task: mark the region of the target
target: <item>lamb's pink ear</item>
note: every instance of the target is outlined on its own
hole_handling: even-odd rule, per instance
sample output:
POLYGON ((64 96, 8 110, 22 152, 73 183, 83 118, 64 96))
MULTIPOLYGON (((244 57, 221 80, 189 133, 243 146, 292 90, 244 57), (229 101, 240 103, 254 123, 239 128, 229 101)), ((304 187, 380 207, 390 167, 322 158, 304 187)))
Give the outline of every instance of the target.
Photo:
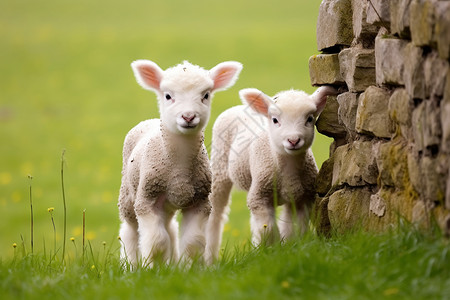
POLYGON ((137 81, 144 89, 156 91, 160 91, 160 84, 164 71, 155 63, 151 61, 147 60, 137 60, 132 62, 131 66, 137 81))
POLYGON ((240 97, 244 105, 248 105, 255 111, 266 116, 268 115, 268 111, 269 107, 273 102, 270 97, 265 94, 257 89, 251 88, 247 88, 249 89, 244 89, 239 92, 240 97))
POLYGON ((321 86, 310 96, 316 104, 317 110, 315 115, 317 116, 322 112, 325 107, 327 99, 327 97, 332 95, 336 95, 339 93, 338 92, 334 87, 330 86, 321 86))
POLYGON ((243 67, 241 63, 232 61, 228 61, 220 63, 214 67, 209 71, 210 76, 214 83, 212 91, 217 91, 224 90, 232 86, 236 81, 243 67))

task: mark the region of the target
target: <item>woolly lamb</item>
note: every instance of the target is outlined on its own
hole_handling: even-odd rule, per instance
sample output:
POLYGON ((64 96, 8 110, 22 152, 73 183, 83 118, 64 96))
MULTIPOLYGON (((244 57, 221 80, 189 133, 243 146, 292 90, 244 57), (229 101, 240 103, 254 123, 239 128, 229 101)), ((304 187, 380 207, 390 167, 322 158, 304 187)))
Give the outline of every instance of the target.
POLYGON ((211 187, 211 173, 207 153, 203 141, 203 130, 209 120, 211 100, 214 92, 227 89, 234 84, 242 68, 239 62, 224 62, 207 71, 186 61, 164 71, 155 63, 147 60, 136 60, 131 65, 138 83, 145 89, 154 91, 157 95, 161 119, 153 119, 141 122, 128 133, 124 141, 122 180, 118 205, 121 222, 120 235, 122 241, 121 258, 135 267, 140 259, 144 266, 151 266, 155 258, 159 257, 166 262, 179 260, 178 237, 178 223, 174 217, 176 210, 181 210, 182 216, 181 226, 180 249, 183 257, 192 258, 203 254, 205 245, 205 229, 211 207, 208 198, 211 187))
POLYGON ((233 107, 222 113, 217 119, 213 128, 211 163, 213 179, 212 190, 210 197, 212 209, 207 228, 207 244, 205 258, 209 262, 217 258, 224 224, 227 220, 230 191, 233 185, 248 192, 247 201, 251 216, 252 243, 257 245, 263 242, 271 243, 280 238, 285 239, 291 237, 295 231, 293 223, 298 223, 299 229, 305 231, 307 224, 307 211, 314 199, 315 192, 314 183, 318 171, 311 148, 314 137, 314 125, 317 117, 323 109, 328 95, 338 92, 328 85, 320 88, 311 96, 302 91, 289 90, 281 92, 271 98, 257 89, 245 89, 240 91, 240 96, 244 105, 233 107), (278 224, 279 232, 275 220, 275 209, 276 205, 282 205, 282 211, 278 224))

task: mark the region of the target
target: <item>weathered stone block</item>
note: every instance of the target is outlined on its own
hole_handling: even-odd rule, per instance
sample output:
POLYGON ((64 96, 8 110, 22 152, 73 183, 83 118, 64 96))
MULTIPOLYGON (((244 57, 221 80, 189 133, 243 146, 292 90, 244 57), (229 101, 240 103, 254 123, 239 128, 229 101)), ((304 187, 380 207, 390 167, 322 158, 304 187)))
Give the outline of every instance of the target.
POLYGON ((379 86, 385 84, 390 85, 404 85, 404 50, 408 42, 405 40, 389 38, 385 38, 382 36, 378 36, 375 40, 375 50, 376 72, 376 81, 379 86))
POLYGON ((340 72, 342 76, 347 84, 349 91, 354 92, 359 92, 363 91, 368 87, 376 83, 375 68, 375 55, 374 50, 364 49, 356 47, 352 47, 341 51, 339 55, 340 72))
POLYGON ((365 92, 360 95, 356 118, 356 131, 360 133, 372 135, 377 137, 388 138, 392 135, 394 128, 393 124, 389 117, 389 112, 388 108, 390 95, 388 90, 372 86, 367 88, 365 92))
POLYGON ((321 113, 316 123, 316 127, 319 132, 327 136, 335 138, 341 138, 346 136, 346 130, 344 126, 339 123, 338 114, 339 105, 337 101, 337 96, 328 96, 325 108, 321 113))
POLYGON ((448 61, 441 59, 436 51, 432 51, 427 57, 424 63, 424 69, 425 95, 426 98, 430 98, 439 97, 443 96, 446 77, 448 72, 449 66, 448 61))
POLYGON ((328 206, 329 198, 327 197, 324 198, 316 197, 315 203, 313 209, 314 214, 313 215, 312 221, 319 235, 323 235, 328 236, 331 230, 331 226, 328 215, 328 206))
POLYGON ((328 208, 328 216, 332 229, 336 230, 339 232, 344 232, 353 228, 367 225, 369 213, 370 198, 372 194, 371 190, 367 188, 345 188, 335 192, 329 197, 328 208))
POLYGON ((407 145, 407 141, 401 138, 385 143, 381 144, 379 148, 379 153, 377 159, 377 164, 379 172, 379 179, 382 186, 388 186, 406 190, 410 185, 410 181, 408 173, 408 152, 409 148, 407 145))
POLYGON ((424 63, 423 52, 422 48, 414 46, 414 44, 410 43, 404 48, 404 56, 405 64, 404 81, 406 89, 411 97, 417 99, 425 99, 425 84, 423 68, 424 68, 424 63))
POLYGON ((446 60, 450 58, 450 1, 439 1, 435 10, 436 17, 436 21, 434 31, 437 44, 438 53, 441 58, 446 60))
POLYGON ((412 116, 412 130, 415 149, 418 153, 422 153, 433 156, 437 154, 441 140, 442 135, 441 118, 441 112, 438 106, 438 101, 434 100, 426 100, 419 104, 414 110, 412 116))
POLYGON ((351 0, 323 0, 320 6, 316 32, 318 51, 324 51, 328 48, 332 48, 336 46, 345 45, 350 45, 353 39, 352 20, 352 15, 351 0))
POLYGON ((434 21, 434 5, 432 0, 412 0, 410 10, 410 25, 412 41, 416 46, 425 46, 430 45, 433 37, 434 21))
POLYGON ((353 20, 353 32, 357 43, 361 43, 366 48, 373 48, 374 44, 374 39, 376 36, 379 28, 375 25, 367 23, 367 9, 369 5, 369 1, 352 0, 353 20))
POLYGON ((425 108, 425 104, 426 103, 422 102, 413 110, 412 117, 412 130, 414 146, 416 152, 419 153, 423 153, 425 147, 424 144, 424 132, 426 124, 425 108))
POLYGON ((371 0, 368 6, 367 13, 367 22, 370 24, 375 24, 383 26, 383 25, 388 24, 389 24, 390 20, 390 1, 382 0, 371 0))
POLYGON ((320 169, 316 178, 316 191, 319 195, 320 196, 325 196, 331 188, 333 172, 334 160, 334 155, 332 155, 329 159, 324 162, 323 163, 320 169))
POLYGON ((375 195, 371 195, 370 199, 370 203, 369 208, 370 212, 374 214, 379 217, 383 217, 385 215, 386 211, 386 204, 384 200, 377 194, 373 194, 375 195))
POLYGON ((415 224, 421 225, 424 228, 428 228, 430 224, 430 212, 432 208, 429 202, 427 202, 419 200, 420 201, 416 201, 413 207, 412 211, 412 215, 411 222, 415 224))
MULTIPOLYGON (((414 205, 418 199, 416 193, 409 193, 404 190, 395 189, 383 187, 376 194, 371 197, 372 201, 380 203, 378 210, 370 211, 368 223, 368 227, 373 230, 383 230, 391 226, 399 223, 399 218, 402 217, 410 221, 411 220, 412 212, 414 205), (384 206, 385 213, 381 216, 380 213, 384 206), (378 211, 378 214, 374 213, 378 211)), ((375 207, 377 203, 373 203, 371 207, 375 207)))
POLYGON ((413 102, 405 89, 399 88, 394 91, 389 100, 389 115, 392 121, 397 124, 403 137, 410 139, 411 133, 411 122, 413 106, 413 102))
POLYGON ((338 54, 321 54, 310 57, 309 62, 309 69, 311 84, 314 86, 328 84, 333 84, 335 85, 344 83, 344 80, 340 74, 340 70, 338 54))
POLYGON ((444 93, 443 99, 441 102, 441 116, 442 136, 442 141, 441 146, 443 151, 450 153, 450 97, 450 69, 447 72, 446 82, 443 95, 444 93))
POLYGON ((410 37, 409 25, 410 27, 410 4, 412 0, 390 0, 391 30, 391 34, 397 34, 401 37, 410 37))
POLYGON ((434 100, 426 100, 425 103, 425 120, 423 136, 424 147, 427 149, 426 155, 435 155, 440 143, 442 135, 441 119, 440 117, 441 115, 439 106, 438 101, 434 100))
POLYGON ((422 157, 420 164, 420 168, 422 177, 422 189, 418 191, 424 199, 428 201, 435 201, 443 204, 445 200, 446 178, 448 174, 444 171, 448 170, 448 159, 445 155, 440 155, 436 158, 434 158, 427 156, 422 157))
POLYGON ((450 176, 447 176, 446 189, 445 204, 445 208, 449 210, 450 210, 450 176))
POLYGON ((351 186, 356 186, 373 185, 377 184, 378 170, 376 160, 374 153, 378 151, 377 148, 380 143, 376 143, 368 141, 364 142, 356 141, 351 144, 344 145, 337 148, 334 154, 333 176, 332 181, 332 186, 341 186, 345 184, 351 186))
POLYGON ((408 152, 407 157, 408 170, 408 174, 410 179, 410 183, 412 186, 414 191, 418 193, 422 188, 422 176, 420 170, 420 166, 419 155, 416 154, 418 153, 408 152))
POLYGON ((392 120, 400 124, 411 126, 411 118, 412 114, 413 104, 410 97, 404 88, 399 88, 394 91, 389 100, 389 113, 392 120))
POLYGON ((443 151, 450 153, 450 103, 444 101, 441 105, 441 116, 440 114, 442 129, 442 141, 441 146, 443 151))
POLYGON ((356 130, 355 126, 356 120, 356 115, 358 106, 358 102, 359 94, 355 93, 347 92, 348 93, 343 93, 337 96, 337 100, 339 104, 338 114, 339 120, 345 127, 349 135, 353 138, 356 134, 356 130))
POLYGON ((348 143, 348 141, 347 137, 343 138, 335 138, 331 144, 330 145, 329 150, 330 156, 334 154, 335 150, 339 147, 348 143))
POLYGON ((410 178, 410 182, 416 192, 420 195, 423 200, 441 203, 443 204, 446 199, 446 190, 449 167, 448 155, 441 153, 435 157, 427 156, 423 156, 420 160, 418 155, 412 153, 408 153, 408 173, 410 178))

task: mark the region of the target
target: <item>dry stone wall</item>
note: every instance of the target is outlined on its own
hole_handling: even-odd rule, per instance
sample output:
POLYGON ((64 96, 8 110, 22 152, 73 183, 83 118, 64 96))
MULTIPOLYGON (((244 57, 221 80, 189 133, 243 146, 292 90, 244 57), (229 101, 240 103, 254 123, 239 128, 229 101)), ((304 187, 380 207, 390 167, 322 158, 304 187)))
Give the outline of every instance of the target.
POLYGON ((428 227, 435 222, 448 234, 450 230, 450 75, 449 67, 450 49, 450 1, 423 0, 325 0, 321 3, 317 25, 317 43, 320 54, 312 56, 309 61, 310 75, 312 86, 333 85, 340 88, 339 96, 328 98, 327 105, 316 124, 319 132, 333 138, 329 159, 322 165, 316 182, 317 188, 316 210, 318 230, 323 232, 347 230, 359 226, 375 230, 383 230, 404 220, 428 227))

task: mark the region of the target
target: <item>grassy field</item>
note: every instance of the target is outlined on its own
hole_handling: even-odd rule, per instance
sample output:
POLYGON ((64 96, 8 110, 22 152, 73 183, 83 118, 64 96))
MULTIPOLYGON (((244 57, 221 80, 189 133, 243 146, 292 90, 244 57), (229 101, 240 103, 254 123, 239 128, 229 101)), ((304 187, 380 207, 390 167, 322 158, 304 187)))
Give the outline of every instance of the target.
MULTIPOLYGON (((249 244, 248 213, 245 204, 245 192, 234 191, 231 218, 225 229, 223 258, 213 266, 164 266, 151 270, 124 272, 118 259, 118 216, 116 202, 120 181, 122 141, 128 130, 141 121, 159 115, 154 95, 140 88, 133 78, 129 62, 142 58, 154 60, 164 69, 186 59, 209 69, 223 60, 236 60, 245 64, 238 83, 228 91, 217 94, 213 102, 212 121, 224 110, 239 103, 237 92, 245 87, 257 87, 269 94, 294 87, 312 93, 308 72, 308 57, 316 53, 315 27, 320 0, 256 1, 154 1, 150 0, 120 1, 15 0, 0 2, 0 181, 0 294, 2 299, 47 299, 76 298, 121 299, 125 298, 180 299, 196 298, 215 299, 272 299, 294 298, 317 299, 448 299, 450 295, 448 240, 442 240, 438 234, 424 234, 409 228, 378 235, 359 233, 325 239, 310 234, 292 243, 253 250, 249 244), (66 150, 63 160, 67 216, 66 260, 62 263, 63 227, 63 206, 61 184, 61 155, 66 150), (34 254, 31 254, 30 193, 33 201, 34 254), (82 246, 82 212, 86 214, 86 246, 82 246)), ((318 135, 313 148, 319 165, 328 157, 329 139, 318 135)), ((210 142, 211 122, 206 131, 206 144, 210 142)))
MULTIPOLYGON (((316 53, 315 24, 320 1, 235 1, 114 1, 18 0, 0 2, 0 135, 2 141, 0 149, 0 252, 3 257, 12 257, 11 243, 20 243, 22 237, 29 243, 29 186, 31 182, 34 206, 36 239, 50 244, 52 227, 47 209, 53 206, 58 242, 62 237, 62 210, 60 168, 61 152, 65 149, 65 175, 68 210, 68 235, 77 239, 81 236, 82 211, 86 210, 87 237, 94 243, 109 241, 117 236, 119 223, 116 205, 120 181, 122 143, 127 132, 140 121, 159 116, 155 96, 139 87, 135 80, 130 67, 131 61, 142 58, 154 60, 164 69, 185 60, 209 68, 224 60, 236 60, 243 63, 244 69, 236 85, 228 91, 217 94, 213 102, 212 121, 226 108, 240 103, 237 92, 242 88, 257 87, 271 95, 282 89, 297 88, 312 92, 308 71, 308 57, 316 53)), ((245 194, 237 191, 233 196, 233 211, 224 236, 231 245, 245 243, 249 237, 248 214, 245 205, 245 194)), ((318 135, 313 147, 319 164, 328 157, 329 139, 318 135)), ((210 141, 211 121, 206 131, 206 144, 210 141)))
POLYGON ((94 297, 100 299, 300 299, 448 299, 450 295, 450 257, 448 240, 443 240, 439 233, 423 234, 406 225, 397 230, 379 235, 357 232, 325 239, 312 235, 307 235, 295 242, 266 248, 226 249, 222 260, 209 268, 196 263, 191 266, 163 266, 149 270, 138 269, 134 272, 124 272, 117 258, 117 250, 108 243, 92 251, 88 245, 84 256, 78 243, 70 246, 78 248, 78 256, 64 264, 57 258, 52 260, 49 255, 23 255, 21 245, 17 247, 14 259, 4 262, 0 261, 0 291, 3 299, 84 299, 94 297))

